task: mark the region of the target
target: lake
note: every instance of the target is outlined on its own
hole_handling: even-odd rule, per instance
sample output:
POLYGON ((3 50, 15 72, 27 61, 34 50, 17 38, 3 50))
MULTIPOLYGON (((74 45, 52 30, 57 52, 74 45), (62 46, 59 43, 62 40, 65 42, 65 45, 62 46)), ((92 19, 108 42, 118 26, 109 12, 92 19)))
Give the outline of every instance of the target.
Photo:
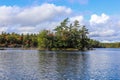
POLYGON ((70 51, 44 51, 30 50, 12 49, 4 50, 0 50, 0 80, 120 80, 120 49, 118 48, 100 48, 93 50, 84 52, 70 51))

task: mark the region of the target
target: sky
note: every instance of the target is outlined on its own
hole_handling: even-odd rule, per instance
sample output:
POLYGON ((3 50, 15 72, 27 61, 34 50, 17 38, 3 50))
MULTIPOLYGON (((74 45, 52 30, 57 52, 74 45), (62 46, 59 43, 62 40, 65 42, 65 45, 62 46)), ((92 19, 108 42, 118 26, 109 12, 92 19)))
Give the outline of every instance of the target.
POLYGON ((69 18, 70 21, 78 20, 79 21, 81 25, 84 25, 88 28, 89 32, 89 37, 93 39, 98 40, 102 42, 120 42, 120 11, 119 7, 120 3, 120 0, 13 0, 0 0, 0 33, 3 32, 7 32, 12 33, 10 32, 22 33, 26 34, 27 33, 37 33, 42 30, 45 29, 51 30, 55 28, 55 26, 59 25, 60 22, 66 18, 69 18))

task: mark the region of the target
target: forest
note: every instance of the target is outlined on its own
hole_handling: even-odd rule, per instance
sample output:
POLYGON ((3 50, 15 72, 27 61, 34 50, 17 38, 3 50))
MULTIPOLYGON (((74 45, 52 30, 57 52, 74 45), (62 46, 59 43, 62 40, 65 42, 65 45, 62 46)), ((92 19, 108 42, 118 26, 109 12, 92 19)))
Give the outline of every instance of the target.
POLYGON ((120 48, 120 42, 115 42, 113 43, 101 43, 101 47, 102 46, 105 48, 120 48))
POLYGON ((88 36, 89 32, 87 28, 83 25, 81 25, 80 26, 79 21, 76 20, 72 23, 71 24, 68 18, 67 18, 63 20, 59 25, 55 27, 55 29, 51 31, 49 30, 42 30, 37 34, 19 34, 12 32, 14 33, 10 33, 2 32, 0 35, 0 47, 15 48, 37 48, 41 50, 46 50, 44 49, 51 50, 57 50, 61 49, 68 50, 66 49, 75 50, 88 50, 94 48, 104 47, 105 48, 109 47, 109 48, 113 47, 116 48, 120 47, 120 43, 100 43, 100 42, 89 38, 88 36))
POLYGON ((38 46, 37 35, 38 34, 21 34, 13 33, 9 34, 11 33, 2 32, 2 34, 0 36, 0 47, 5 47, 14 48, 19 47, 26 48, 33 47, 33 48, 38 46))

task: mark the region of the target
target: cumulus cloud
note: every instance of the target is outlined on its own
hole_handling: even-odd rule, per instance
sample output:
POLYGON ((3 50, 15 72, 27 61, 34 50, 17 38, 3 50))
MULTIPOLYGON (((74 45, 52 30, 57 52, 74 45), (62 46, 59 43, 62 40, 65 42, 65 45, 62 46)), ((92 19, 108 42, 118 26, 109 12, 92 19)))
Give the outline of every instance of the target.
POLYGON ((66 14, 70 14, 71 13, 71 9, 69 8, 64 7, 60 6, 56 6, 53 4, 42 4, 44 5, 29 8, 25 9, 17 15, 17 17, 22 23, 25 22, 27 24, 32 23, 39 24, 37 23, 41 22, 52 19, 52 18, 62 16, 65 14, 66 16, 66 14))
POLYGON ((118 21, 118 27, 120 27, 120 21, 118 21))
POLYGON ((117 17, 113 17, 103 13, 102 12, 101 16, 100 16, 96 14, 91 15, 91 17, 89 21, 89 29, 91 30, 89 36, 94 39, 98 40, 102 42, 111 42, 120 41, 120 36, 119 38, 120 34, 120 30, 119 32, 120 28, 119 21, 120 21, 117 17))
MULTIPOLYGON (((7 27, 2 29, 5 29, 2 31, 6 31, 6 29, 7 28, 9 28, 10 31, 11 27, 13 28, 11 29, 17 31, 14 29, 21 28, 17 30, 19 31, 22 30, 27 31, 28 29, 28 32, 32 30, 36 31, 35 30, 34 28, 37 26, 36 30, 37 29, 38 31, 41 27, 42 26, 38 27, 38 25, 46 23, 46 22, 50 24, 49 25, 50 27, 51 23, 57 21, 56 19, 60 19, 66 16, 67 15, 69 15, 72 11, 71 9, 64 6, 57 6, 53 4, 43 4, 39 6, 34 6, 22 8, 17 6, 0 6, 0 26, 5 25, 5 27, 7 27), (27 27, 30 26, 32 27, 27 27)), ((44 27, 43 25, 42 27, 44 27)))
POLYGON ((103 13, 102 12, 101 16, 99 16, 95 14, 92 15, 90 21, 89 21, 91 25, 99 24, 103 24, 107 22, 109 20, 109 16, 103 13))
POLYGON ((84 17, 80 15, 79 16, 75 16, 70 18, 70 21, 73 22, 76 20, 78 20, 82 26, 83 22, 84 24, 84 17))
POLYGON ((103 30, 99 31, 94 31, 89 34, 91 37, 107 37, 114 36, 115 32, 116 31, 112 30, 108 29, 109 30, 105 30, 101 31, 103 30))
POLYGON ((8 29, 9 28, 0 26, 0 32, 6 32, 8 29))

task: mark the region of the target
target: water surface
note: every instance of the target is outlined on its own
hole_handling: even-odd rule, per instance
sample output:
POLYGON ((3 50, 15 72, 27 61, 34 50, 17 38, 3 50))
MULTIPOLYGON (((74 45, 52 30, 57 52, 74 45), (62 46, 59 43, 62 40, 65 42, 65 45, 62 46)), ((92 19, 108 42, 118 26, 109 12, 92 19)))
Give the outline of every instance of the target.
POLYGON ((46 51, 28 50, 22 50, 18 49, 12 50, 13 49, 5 50, 0 50, 0 80, 120 80, 120 49, 118 48, 100 48, 90 51, 83 52, 65 51, 46 51))

